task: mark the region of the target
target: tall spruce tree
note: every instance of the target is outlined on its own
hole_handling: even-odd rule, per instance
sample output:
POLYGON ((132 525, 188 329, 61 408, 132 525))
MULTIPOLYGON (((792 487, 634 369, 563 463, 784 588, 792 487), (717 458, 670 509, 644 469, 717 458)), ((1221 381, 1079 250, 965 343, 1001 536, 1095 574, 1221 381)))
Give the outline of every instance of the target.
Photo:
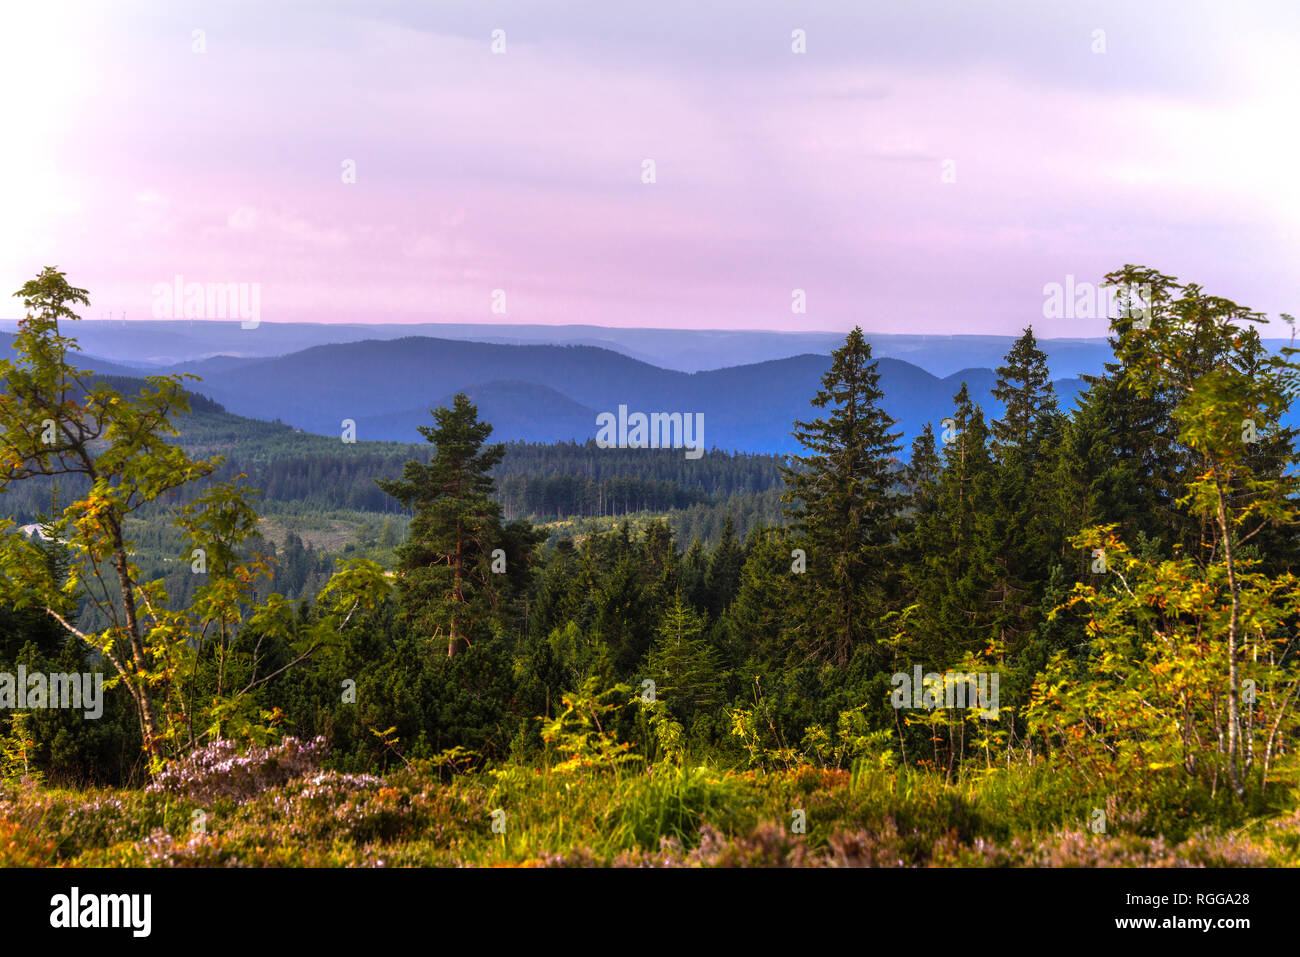
POLYGON ((484 446, 493 426, 479 421, 476 408, 464 393, 455 395, 452 408, 434 409, 435 426, 418 426, 420 433, 436 448, 429 464, 408 460, 401 480, 376 480, 381 489, 414 512, 407 541, 397 549, 398 595, 404 617, 426 638, 446 636, 448 657, 454 657, 490 619, 510 573, 526 562, 536 535, 520 522, 503 529, 501 506, 492 499, 493 482, 489 473, 505 454, 503 445, 484 446))
POLYGON ((928 422, 923 425, 921 433, 913 440, 909 462, 904 472, 910 504, 913 509, 918 509, 933 498, 932 491, 942 469, 936 446, 932 424, 928 422))
POLYGON ((905 647, 913 664, 922 663, 928 668, 943 668, 959 659, 965 651, 982 651, 995 635, 991 622, 990 602, 994 567, 992 520, 997 507, 995 466, 988 449, 989 431, 981 410, 972 402, 965 382, 954 398, 954 411, 942 421, 943 467, 933 488, 926 491, 925 508, 916 512, 916 522, 903 547, 910 560, 904 576, 912 608, 905 647))
POLYGON ((710 558, 706 579, 706 590, 709 604, 708 609, 710 617, 715 619, 722 614, 734 599, 740 583, 741 570, 744 563, 744 552, 737 538, 732 517, 729 511, 726 516, 720 539, 710 558))
POLYGON ((1052 551, 1052 516, 1046 510, 1041 473, 1049 461, 1050 434, 1056 424, 1057 404, 1045 353, 1038 348, 1031 326, 1026 328, 998 369, 993 394, 1005 407, 1001 418, 991 423, 991 448, 997 460, 996 495, 1000 505, 992 510, 990 536, 994 547, 991 555, 993 588, 992 605, 994 635, 1014 651, 1031 630, 1050 571, 1048 560, 1052 551))
POLYGON ((927 422, 912 443, 909 461, 902 474, 906 494, 904 514, 899 524, 898 557, 902 577, 901 590, 910 597, 916 594, 914 578, 924 574, 925 536, 935 528, 935 514, 938 507, 939 483, 942 473, 942 464, 937 450, 932 424, 927 422))
POLYGON ((880 406, 879 372, 860 328, 852 330, 844 346, 832 353, 832 364, 810 404, 829 413, 810 422, 796 421, 794 435, 807 452, 790 456, 794 466, 782 469, 788 488, 782 500, 792 505, 786 512, 807 550, 808 571, 803 577, 805 596, 811 601, 797 629, 809 655, 844 666, 859 643, 871 636, 885 605, 885 585, 897 515, 892 462, 901 434, 890 431, 895 423, 880 406))
POLYGON ((1027 327, 1008 353, 998 370, 996 383, 992 391, 993 396, 1005 406, 1002 418, 991 422, 992 446, 1000 458, 1009 445, 1024 450, 1030 447, 1036 427, 1045 416, 1056 410, 1057 404, 1045 353, 1038 349, 1031 327, 1027 327))
POLYGON ((681 559, 681 576, 683 589, 689 602, 698 610, 706 609, 708 605, 706 584, 709 559, 704 544, 700 538, 695 537, 681 559))

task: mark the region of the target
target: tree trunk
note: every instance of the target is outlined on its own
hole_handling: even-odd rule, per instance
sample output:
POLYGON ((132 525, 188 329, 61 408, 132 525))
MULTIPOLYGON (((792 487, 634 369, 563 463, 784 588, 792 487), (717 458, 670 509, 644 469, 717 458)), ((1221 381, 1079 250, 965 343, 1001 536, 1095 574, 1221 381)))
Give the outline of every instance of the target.
POLYGON ((140 634, 138 615, 128 565, 129 559, 120 525, 114 522, 109 525, 115 552, 113 563, 122 590, 127 631, 130 640, 132 663, 137 673, 130 678, 138 687, 137 703, 144 748, 152 758, 162 758, 162 748, 148 684, 138 676, 147 670, 148 664, 140 634))
POLYGON ((1231 596, 1231 613, 1228 638, 1229 672, 1228 705, 1228 769, 1230 785, 1237 796, 1242 797, 1245 789, 1240 776, 1239 761, 1240 743, 1239 686, 1239 674, 1237 658, 1237 634, 1239 622, 1239 599, 1230 529, 1227 516, 1222 484, 1217 482, 1217 513, 1219 529, 1224 543, 1224 553, 1231 596))

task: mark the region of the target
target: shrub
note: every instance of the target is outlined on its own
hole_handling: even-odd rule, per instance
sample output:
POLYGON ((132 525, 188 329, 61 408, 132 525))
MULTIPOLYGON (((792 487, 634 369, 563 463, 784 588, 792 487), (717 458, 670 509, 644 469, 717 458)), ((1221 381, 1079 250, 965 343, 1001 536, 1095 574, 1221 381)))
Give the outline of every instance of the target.
POLYGON ((220 739, 169 764, 147 788, 148 792, 182 796, 201 804, 210 804, 223 798, 239 801, 246 800, 273 786, 278 785, 316 770, 320 759, 327 751, 327 743, 322 735, 304 743, 290 735, 277 745, 254 747, 241 754, 235 742, 220 739))

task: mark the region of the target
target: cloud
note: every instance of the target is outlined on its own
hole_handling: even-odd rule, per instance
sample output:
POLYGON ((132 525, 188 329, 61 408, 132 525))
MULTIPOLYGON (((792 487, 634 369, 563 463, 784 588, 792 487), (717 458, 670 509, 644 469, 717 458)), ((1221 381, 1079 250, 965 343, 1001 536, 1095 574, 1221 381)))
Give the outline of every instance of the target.
POLYGON ((250 206, 240 206, 227 217, 226 228, 232 232, 246 234, 259 234, 268 239, 282 239, 304 244, 324 246, 342 246, 347 244, 348 238, 344 230, 336 226, 324 227, 318 226, 302 218, 288 214, 264 211, 250 206))
MULTIPOLYGON (((847 1, 806 6, 756 6, 747 0, 662 0, 650 22, 622 4, 577 0, 560 11, 519 2, 500 5, 313 0, 285 18, 267 18, 258 3, 236 0, 207 11, 208 53, 190 52, 195 6, 134 4, 151 16, 66 18, 22 13, 23 37, 0 37, 0 76, 21 90, 33 65, 67 63, 41 80, 41 95, 3 99, 0 114, 24 132, 23 149, 0 154, 0 273, 21 280, 55 261, 105 309, 147 315, 149 303, 128 298, 173 273, 262 282, 286 319, 483 318, 490 289, 508 289, 512 321, 584 321, 625 325, 908 329, 924 332, 1016 332, 1040 311, 1043 283, 1095 276, 1126 261, 1148 263, 1264 309, 1293 311, 1293 264, 1300 253, 1300 179, 1289 169, 1300 135, 1287 119, 1300 78, 1300 14, 1280 3, 1224 9, 1198 0, 1062 8, 1021 0, 986 6, 936 0, 882 7, 847 1), (791 316, 790 289, 808 290, 809 316, 791 316), (808 54, 790 52, 790 29, 808 30, 808 54), (492 54, 490 32, 506 29, 509 53, 492 54), (1106 29, 1107 54, 1090 53, 1091 31, 1106 29), (658 182, 640 182, 642 159, 656 160, 658 182), (357 183, 340 182, 343 159, 357 160, 357 183), (953 159, 957 182, 941 183, 941 161, 953 159)), ((1040 329, 1041 334, 1102 334, 1102 330, 1040 329)))

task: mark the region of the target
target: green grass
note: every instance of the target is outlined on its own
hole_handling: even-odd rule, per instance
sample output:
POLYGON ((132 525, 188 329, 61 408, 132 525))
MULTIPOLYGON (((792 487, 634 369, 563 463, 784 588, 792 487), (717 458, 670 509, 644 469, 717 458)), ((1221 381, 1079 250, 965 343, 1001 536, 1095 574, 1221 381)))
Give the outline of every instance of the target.
POLYGON ((0 790, 0 866, 226 866, 557 866, 660 865, 667 866, 854 865, 877 866, 1013 866, 1300 865, 1300 818, 1293 805, 1251 816, 1224 813, 1223 799, 1182 791, 1182 817, 1170 815, 1178 778, 1169 778, 1168 793, 1109 795, 1106 834, 1091 833, 1088 824, 1098 797, 1061 770, 1038 765, 972 773, 950 783, 928 771, 841 771, 807 767, 775 772, 727 771, 704 765, 582 766, 562 771, 511 763, 501 768, 445 778, 426 764, 371 780, 328 772, 306 776, 238 801, 223 799, 203 808, 184 798, 134 791, 77 791, 11 784, 0 790), (496 810, 504 811, 503 834, 492 829, 496 810), (196 811, 202 810, 203 828, 195 830, 196 811), (807 832, 796 833, 800 816, 807 832))

